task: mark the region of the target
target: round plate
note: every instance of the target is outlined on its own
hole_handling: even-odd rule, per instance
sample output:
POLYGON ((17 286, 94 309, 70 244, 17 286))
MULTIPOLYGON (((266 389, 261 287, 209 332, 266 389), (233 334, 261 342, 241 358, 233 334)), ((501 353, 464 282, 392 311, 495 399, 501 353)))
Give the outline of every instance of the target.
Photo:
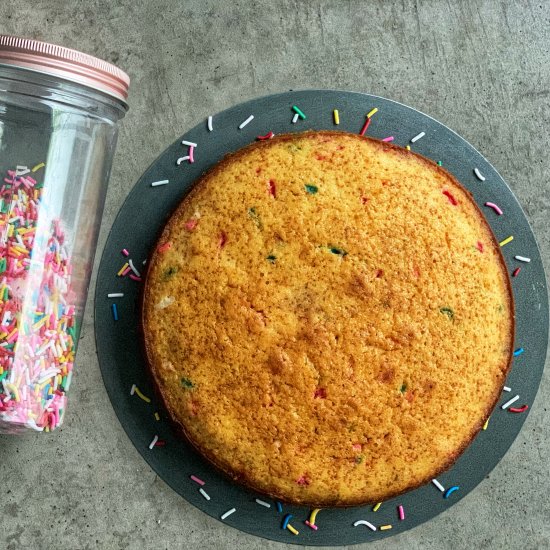
POLYGON ((548 330, 548 303, 544 272, 536 242, 523 212, 511 191, 493 167, 468 143, 442 124, 415 110, 387 99, 359 93, 309 90, 268 96, 233 107, 213 117, 213 131, 209 131, 205 120, 171 145, 146 171, 127 198, 113 225, 102 256, 96 287, 95 326, 98 355, 105 385, 116 413, 130 439, 154 471, 176 491, 191 503, 213 517, 218 518, 232 508, 237 509, 224 522, 243 531, 273 540, 308 545, 347 545, 379 539, 404 531, 432 518, 465 496, 491 471, 506 452, 519 432, 527 414, 502 410, 502 404, 519 394, 515 408, 533 402, 541 378, 546 353, 548 330), (196 179, 225 155, 244 146, 270 131, 277 133, 299 132, 308 129, 337 129, 360 133, 367 112, 376 107, 378 111, 371 119, 368 135, 380 138, 394 136, 394 143, 404 146, 408 144, 417 152, 442 163, 474 196, 499 242, 513 235, 513 240, 501 247, 511 274, 520 266, 522 271, 511 279, 516 305, 515 362, 506 384, 512 391, 504 393, 485 430, 481 432, 451 470, 437 479, 446 490, 456 485, 461 488, 448 496, 431 483, 385 503, 375 512, 369 507, 321 510, 316 521, 318 531, 304 524, 309 515, 309 509, 283 505, 281 512, 275 502, 267 500, 269 508, 254 501, 262 497, 236 485, 217 472, 187 445, 173 434, 162 410, 155 400, 141 349, 139 329, 140 282, 116 275, 127 260, 120 252, 125 247, 139 272, 169 215, 189 190, 196 179), (182 139, 196 143, 193 164, 186 161, 177 166, 177 158, 188 155, 188 146, 181 144, 182 139), (293 515, 290 524, 299 531, 298 536, 280 527, 287 512, 293 515), (307 115, 293 122, 295 104, 307 115), (374 532, 366 525, 352 526, 358 520, 366 520, 378 528, 374 532), (485 205, 486 201, 495 203, 503 210, 503 216, 485 205), (155 435, 166 444, 148 449, 155 435), (152 402, 147 402, 131 389, 134 384, 152 402), (339 109, 340 125, 334 125, 332 109, 339 109), (108 299, 107 293, 125 293, 123 298, 108 299), (406 518, 400 521, 397 508, 403 506, 406 518), (205 482, 203 487, 189 478, 192 474, 205 482), (255 116, 243 129, 238 128, 251 114, 255 116), (517 255, 530 258, 529 264, 515 259, 517 255), (118 322, 114 318, 112 303, 117 306, 118 322), (411 139, 422 132, 426 135, 412 143, 411 139), (167 184, 155 186, 150 184, 167 179, 167 184), (382 525, 392 525, 391 529, 379 530, 382 525), (484 181, 475 175, 474 169, 478 169, 484 181))

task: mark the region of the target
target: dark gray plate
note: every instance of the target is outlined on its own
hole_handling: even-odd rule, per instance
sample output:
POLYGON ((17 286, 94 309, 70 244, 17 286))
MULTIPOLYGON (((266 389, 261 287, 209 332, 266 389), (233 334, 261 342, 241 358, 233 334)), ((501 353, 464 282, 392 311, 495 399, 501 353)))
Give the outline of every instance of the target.
POLYGON ((140 270, 168 216, 200 175, 229 152, 238 149, 271 130, 277 133, 295 132, 307 129, 338 129, 359 133, 369 109, 376 107, 380 110, 372 119, 368 135, 381 138, 394 135, 396 143, 404 146, 422 130, 427 134, 411 146, 414 150, 442 163, 474 195, 499 241, 513 234, 514 240, 502 248, 509 269, 523 268, 512 281, 516 304, 516 347, 526 351, 514 359, 514 365, 507 382, 512 393, 503 392, 500 405, 518 393, 517 406, 532 403, 539 385, 546 355, 548 328, 548 305, 545 278, 538 248, 525 216, 511 191, 493 167, 467 142, 437 121, 413 109, 383 98, 358 93, 312 90, 274 95, 243 103, 214 116, 214 131, 209 132, 205 121, 185 134, 168 148, 147 170, 130 193, 116 219, 103 252, 96 288, 95 324, 98 355, 105 384, 116 414, 133 443, 156 473, 189 502, 215 518, 234 507, 238 510, 224 522, 241 530, 273 540, 308 545, 347 545, 386 537, 406 530, 432 518, 466 495, 494 468, 515 439, 527 415, 495 409, 487 430, 482 431, 452 469, 438 478, 444 487, 461 486, 447 500, 432 483, 383 504, 376 513, 369 507, 321 510, 317 519, 318 530, 314 531, 303 523, 310 513, 306 508, 284 506, 284 513, 278 513, 274 501, 269 509, 255 503, 256 495, 232 483, 206 463, 187 445, 173 435, 159 405, 155 403, 139 342, 139 282, 115 276, 125 261, 120 251, 126 247, 140 270), (182 139, 197 143, 194 164, 175 165, 178 158, 187 154, 187 148, 181 145, 182 139), (377 526, 392 524, 391 530, 373 532, 364 526, 352 527, 357 519, 365 519, 377 526), (115 323, 107 293, 123 292, 125 297, 115 300, 120 318, 115 323), (293 513, 291 524, 300 531, 298 537, 280 526, 285 513, 293 513), (199 492, 199 486, 188 478, 192 473, 202 479, 211 500, 207 501, 199 492), (299 106, 308 118, 292 125, 293 105, 299 106), (133 384, 154 401, 149 404, 129 392, 133 384), (505 212, 501 217, 483 205, 487 201, 495 202, 505 212), (155 434, 166 441, 166 446, 148 449, 155 434), (237 126, 252 113, 255 119, 240 131, 237 126), (396 507, 402 504, 407 518, 399 522, 396 507), (333 125, 333 111, 336 107, 340 112, 340 126, 333 125), (531 263, 521 263, 513 259, 515 255, 530 257, 531 263), (151 182, 169 179, 169 185, 151 187, 151 182), (475 167, 487 178, 483 183, 474 176, 475 167), (158 410, 162 421, 156 421, 153 414, 158 410))

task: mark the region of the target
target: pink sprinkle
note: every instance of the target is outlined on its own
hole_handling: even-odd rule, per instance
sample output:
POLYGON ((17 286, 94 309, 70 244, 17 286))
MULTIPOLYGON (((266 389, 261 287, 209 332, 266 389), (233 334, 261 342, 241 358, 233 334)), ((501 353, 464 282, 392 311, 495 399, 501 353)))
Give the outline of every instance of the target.
POLYGON ((140 282, 142 281, 142 278, 137 276, 132 273, 129 276, 132 280, 140 282))
POLYGON ((305 522, 304 523, 311 528, 315 530, 318 530, 318 526, 309 522, 309 520, 305 520, 305 522))
POLYGON ((482 254, 484 250, 483 243, 479 241, 477 243, 477 248, 482 254))
POLYGON ((126 276, 131 270, 132 269, 128 266, 125 270, 121 275, 122 276, 126 276))
POLYGON ((166 242, 158 248, 158 252, 163 253, 169 249, 171 248, 171 242, 166 242))
POLYGON ((194 146, 190 146, 189 149, 189 163, 194 163, 194 146))
POLYGON ((485 206, 492 208, 499 216, 502 215, 503 215, 503 211, 495 204, 491 202, 487 202, 486 201, 485 206))
POLYGON ((403 506, 401 505, 398 506, 399 518, 401 521, 405 519, 405 515, 403 506))
POLYGON ((352 447, 354 451, 361 451, 362 449, 362 445, 360 444, 353 444, 353 446, 352 447))
POLYGON ((306 486, 310 484, 310 482, 306 475, 301 475, 296 481, 297 484, 301 486, 306 486))
POLYGON ((129 251, 128 253, 127 249, 123 248, 125 249, 121 249, 123 250, 121 251, 123 255, 127 257, 129 256, 129 251))
POLYGON ((394 136, 389 136, 383 139, 381 140, 384 142, 392 142, 394 140, 394 136))
POLYGON ((201 486, 204 486, 205 484, 206 483, 199 478, 194 475, 190 475, 190 479, 192 480, 201 486))
POLYGON ((187 230, 191 231, 195 229, 197 227, 198 223, 198 219, 196 219, 192 218, 185 222, 184 226, 187 230))

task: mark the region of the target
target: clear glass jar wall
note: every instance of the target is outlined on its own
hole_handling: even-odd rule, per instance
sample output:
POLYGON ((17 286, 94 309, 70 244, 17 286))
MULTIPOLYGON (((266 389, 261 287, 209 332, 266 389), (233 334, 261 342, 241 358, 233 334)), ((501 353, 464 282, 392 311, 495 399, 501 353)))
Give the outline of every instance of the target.
POLYGON ((125 114, 125 104, 86 87, 33 71, 0 65, 0 243, 0 433, 15 433, 28 429, 50 431, 61 424, 66 408, 66 394, 71 384, 75 356, 117 133, 116 122, 125 114))

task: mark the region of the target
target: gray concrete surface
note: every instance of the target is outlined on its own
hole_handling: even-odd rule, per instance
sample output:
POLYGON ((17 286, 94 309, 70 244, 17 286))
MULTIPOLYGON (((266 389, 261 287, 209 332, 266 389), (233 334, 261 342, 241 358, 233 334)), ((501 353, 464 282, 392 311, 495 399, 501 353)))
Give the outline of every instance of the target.
MULTIPOLYGON (((542 248, 546 270, 550 267, 550 195, 548 191, 549 155, 550 3, 546 0, 498 1, 494 0, 312 1, 289 0, 240 2, 119 0, 115 2, 44 0, 6 0, 0 3, 0 32, 35 37, 86 51, 119 64, 132 75, 131 109, 122 126, 99 244, 100 251, 116 212, 137 178, 155 157, 182 132, 210 114, 249 98, 290 89, 322 87, 371 92, 414 106, 447 124, 484 153, 509 183, 525 209, 542 248)), ((194 509, 156 477, 131 445, 117 421, 102 384, 95 351, 91 291, 66 425, 52 436, 0 437, 0 549, 170 548, 284 548, 281 544, 271 543, 237 532, 194 509)), ((536 401, 519 438, 493 473, 469 496, 433 521, 368 548, 443 549, 521 547, 527 549, 550 548, 550 507, 548 469, 550 461, 550 426, 546 412, 550 391, 548 369, 536 401)))

